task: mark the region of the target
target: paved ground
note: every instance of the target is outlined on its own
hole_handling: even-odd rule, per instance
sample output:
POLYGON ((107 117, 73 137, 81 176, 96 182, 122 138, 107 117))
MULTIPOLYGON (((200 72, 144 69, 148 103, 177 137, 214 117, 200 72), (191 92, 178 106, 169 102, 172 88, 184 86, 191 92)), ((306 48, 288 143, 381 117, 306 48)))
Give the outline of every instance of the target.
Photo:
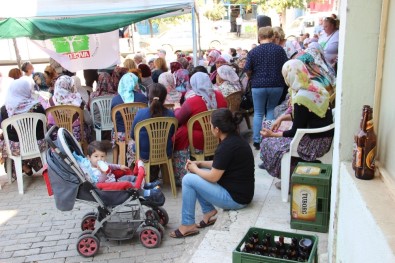
MULTIPOLYGON (((6 182, 4 170, 0 169, 0 184, 4 187, 0 192, 0 263, 17 262, 83 262, 87 261, 100 262, 192 262, 196 263, 205 262, 232 262, 232 252, 240 240, 251 226, 296 232, 302 232, 290 229, 289 204, 281 202, 280 193, 274 186, 275 179, 256 166, 260 163, 258 151, 254 151, 256 168, 255 173, 256 182, 254 200, 248 208, 238 211, 225 212, 220 209, 217 222, 213 227, 201 230, 199 235, 182 239, 174 239, 167 236, 170 232, 180 225, 181 192, 180 188, 176 199, 171 194, 170 187, 164 186, 163 190, 167 199, 164 207, 169 214, 170 219, 161 247, 154 249, 146 249, 141 245, 137 236, 131 240, 119 242, 102 240, 99 254, 92 258, 82 258, 76 250, 76 241, 81 232, 80 227, 81 219, 86 212, 95 211, 93 207, 78 202, 71 212, 61 212, 56 209, 53 198, 48 196, 44 181, 41 176, 24 177, 25 195, 18 195, 16 181, 10 185, 6 182)), ((327 234, 319 234, 319 253, 321 257, 320 262, 326 262, 327 234)), ((196 220, 200 220, 201 212, 197 209, 196 220)), ((240 130, 246 131, 244 121, 240 130)))

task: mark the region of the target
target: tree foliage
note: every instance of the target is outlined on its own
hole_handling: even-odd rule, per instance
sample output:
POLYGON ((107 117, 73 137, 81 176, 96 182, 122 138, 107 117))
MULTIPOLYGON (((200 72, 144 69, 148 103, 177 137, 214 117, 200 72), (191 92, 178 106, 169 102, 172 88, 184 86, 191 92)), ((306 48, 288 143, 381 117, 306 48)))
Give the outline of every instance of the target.
POLYGON ((244 4, 248 6, 252 4, 256 4, 261 5, 262 9, 266 10, 269 8, 273 8, 280 12, 288 8, 306 8, 307 4, 310 2, 316 1, 314 0, 235 0, 234 3, 240 4, 244 4))
POLYGON ((223 17, 226 10, 222 3, 217 3, 219 4, 214 4, 212 9, 206 10, 206 12, 204 14, 207 18, 214 21, 221 20, 223 17))

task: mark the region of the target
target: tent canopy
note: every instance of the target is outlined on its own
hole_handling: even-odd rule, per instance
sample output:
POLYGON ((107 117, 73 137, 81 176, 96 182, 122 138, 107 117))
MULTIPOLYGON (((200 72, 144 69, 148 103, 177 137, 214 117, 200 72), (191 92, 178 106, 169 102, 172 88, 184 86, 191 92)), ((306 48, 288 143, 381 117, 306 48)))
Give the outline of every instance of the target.
POLYGON ((150 0, 146 1, 124 0, 25 0, 14 0, 7 3, 7 5, 2 7, 0 11, 0 39, 23 37, 28 37, 32 39, 44 39, 74 35, 91 34, 107 32, 150 18, 167 14, 170 15, 176 15, 191 12, 194 2, 193 0, 150 0))

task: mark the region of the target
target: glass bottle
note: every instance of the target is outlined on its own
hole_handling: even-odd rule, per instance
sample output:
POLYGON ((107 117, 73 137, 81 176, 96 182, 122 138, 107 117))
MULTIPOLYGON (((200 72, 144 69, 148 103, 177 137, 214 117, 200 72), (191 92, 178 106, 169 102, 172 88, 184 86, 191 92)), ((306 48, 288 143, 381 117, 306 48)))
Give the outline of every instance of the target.
POLYGON ((358 179, 369 180, 374 178, 375 167, 374 163, 377 139, 373 127, 373 110, 368 106, 364 106, 363 113, 363 119, 361 125, 361 129, 357 136, 357 143, 356 160, 355 164, 356 166, 355 175, 358 179))

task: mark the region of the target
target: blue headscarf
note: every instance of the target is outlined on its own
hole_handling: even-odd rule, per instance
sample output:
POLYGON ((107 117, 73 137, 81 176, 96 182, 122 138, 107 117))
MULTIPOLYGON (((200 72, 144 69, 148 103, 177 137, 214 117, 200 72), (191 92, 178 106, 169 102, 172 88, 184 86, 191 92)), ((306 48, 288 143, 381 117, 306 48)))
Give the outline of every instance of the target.
POLYGON ((132 73, 125 73, 120 80, 118 87, 118 92, 125 104, 126 103, 134 102, 134 91, 135 87, 138 83, 138 77, 132 73))

